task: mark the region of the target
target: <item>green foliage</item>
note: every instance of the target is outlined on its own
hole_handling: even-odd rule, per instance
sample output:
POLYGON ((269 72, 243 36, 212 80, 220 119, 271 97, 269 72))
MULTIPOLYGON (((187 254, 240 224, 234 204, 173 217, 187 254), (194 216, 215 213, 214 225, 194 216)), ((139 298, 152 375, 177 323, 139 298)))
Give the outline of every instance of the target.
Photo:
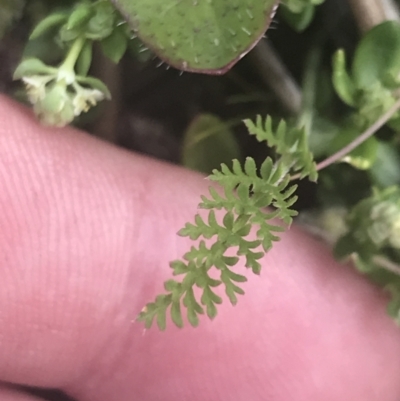
MULTIPOLYGON (((336 150, 353 140, 374 123, 396 103, 400 86, 400 81, 398 77, 400 73, 400 23, 393 21, 387 21, 370 30, 362 39, 356 49, 350 71, 347 70, 345 54, 343 50, 338 50, 333 57, 333 70, 332 81, 336 92, 343 102, 349 106, 356 112, 344 123, 342 128, 330 144, 331 149, 336 150)), ((378 151, 382 143, 375 138, 370 138, 356 149, 348 154, 343 160, 351 164, 358 169, 373 169, 373 171, 379 171, 377 160, 378 151)), ((400 114, 396 111, 391 117, 388 124, 395 129, 400 128, 400 114)))
MULTIPOLYGON (((371 137, 360 145, 354 150, 346 155, 342 160, 342 161, 350 164, 356 168, 362 170, 368 170, 376 163, 379 142, 375 137, 371 137)), ((330 148, 332 152, 338 151, 346 146, 354 140, 360 135, 360 130, 356 124, 349 123, 351 124, 343 125, 340 134, 336 135, 330 142, 330 148)))
POLYGON ((68 8, 61 9, 50 14, 37 25, 30 36, 30 40, 36 40, 44 36, 57 32, 56 39, 61 47, 66 49, 65 58, 57 68, 47 65, 38 58, 32 57, 23 60, 17 68, 14 74, 14 79, 21 79, 26 85, 28 99, 34 107, 35 113, 42 123, 48 125, 63 126, 71 122, 82 113, 87 111, 103 99, 110 99, 111 95, 106 87, 102 82, 95 78, 87 76, 92 62, 92 47, 94 41, 100 41, 104 53, 114 62, 118 62, 126 51, 129 33, 126 24, 120 24, 121 20, 119 15, 109 1, 101 0, 94 2, 83 0, 68 8))
POLYGON ((28 59, 21 62, 15 71, 13 78, 16 79, 21 79, 25 76, 36 75, 42 75, 55 73, 56 69, 52 67, 45 65, 42 61, 38 59, 32 58, 33 59, 28 59))
POLYGON ((357 89, 346 69, 346 58, 345 54, 343 50, 338 50, 335 54, 333 60, 333 84, 337 93, 342 100, 344 102, 350 106, 355 106, 356 102, 356 93, 357 89))
POLYGON ((36 39, 55 28, 59 28, 60 41, 67 42, 74 40, 79 36, 84 35, 85 37, 93 39, 93 35, 97 32, 100 34, 95 39, 106 37, 111 33, 114 14, 114 10, 111 9, 109 4, 103 1, 97 5, 86 2, 78 3, 72 8, 52 13, 45 18, 38 24, 30 35, 30 39, 36 39), (104 33, 100 32, 102 28, 106 28, 104 33), (99 13, 103 18, 99 20, 99 13))
MULTIPOLYGON (((92 60, 92 45, 94 41, 99 41, 104 54, 114 62, 118 63, 128 48, 142 58, 144 51, 146 59, 151 53, 145 46, 154 50, 157 55, 172 65, 184 70, 218 74, 226 72, 256 44, 269 24, 278 4, 279 0, 268 0, 264 2, 237 0, 233 2, 225 0, 207 0, 203 2, 188 0, 173 3, 157 0, 145 1, 117 0, 113 2, 125 14, 125 21, 109 0, 80 0, 52 12, 36 26, 30 37, 31 41, 41 39, 45 36, 54 38, 69 59, 62 63, 63 70, 68 63, 69 75, 77 74, 84 78, 89 71, 92 60), (71 53, 70 49, 77 48, 79 42, 79 51, 71 53)), ((85 102, 85 106, 74 113, 71 106, 66 114, 64 106, 58 108, 63 115, 55 116, 56 110, 51 110, 51 116, 46 118, 48 108, 33 104, 37 115, 48 124, 55 120, 58 126, 68 124, 83 111, 87 111, 90 102, 85 102)), ((30 53, 28 58, 37 58, 35 54, 30 53)), ((62 96, 67 103, 68 94, 62 96)), ((98 95, 94 104, 100 99, 98 95)), ((33 100, 31 95, 28 100, 33 100)))
POLYGON ((275 0, 186 0, 169 2, 164 0, 112 0, 125 17, 142 41, 159 57, 167 63, 181 70, 217 74, 226 72, 251 49, 263 35, 270 23, 279 1, 275 0))
POLYGON ((302 13, 303 11, 311 6, 316 6, 321 4, 326 0, 284 0, 284 4, 291 12, 296 13, 302 13))
MULTIPOLYGON (((312 181, 317 181, 317 170, 339 161, 345 163, 332 166, 321 174, 317 192, 318 223, 333 246, 337 257, 343 259, 351 258, 358 269, 388 291, 393 296, 388 311, 400 323, 400 162, 399 149, 400 111, 396 110, 378 126, 374 124, 400 101, 400 22, 390 21, 379 25, 367 32, 349 58, 352 62, 348 69, 345 52, 340 48, 334 55, 331 71, 326 68, 326 34, 319 32, 309 56, 305 55, 302 110, 287 123, 283 120, 275 126, 271 117, 245 121, 249 134, 265 144, 273 154, 258 166, 252 157, 240 162, 241 150, 231 131, 232 121, 225 122, 213 115, 203 114, 194 120, 185 135, 182 155, 183 165, 211 174, 210 179, 214 184, 198 206, 202 211, 178 233, 195 243, 180 259, 170 264, 174 278, 165 282, 165 292, 145 307, 139 317, 149 328, 155 319, 161 330, 166 327, 169 313, 176 326, 183 327, 185 319, 195 327, 201 314, 215 318, 224 291, 232 304, 237 303, 247 277, 236 270, 240 263, 257 275, 261 269, 261 259, 296 215, 293 205, 296 200, 294 179, 307 177, 312 181), (310 148, 321 157, 329 158, 316 166, 310 148), (345 106, 337 107, 340 100, 334 96, 334 90, 345 106), (376 137, 371 136, 387 123, 376 137), (355 140, 358 148, 350 147, 355 140), (338 150, 339 156, 330 158, 338 150)), ((218 74, 226 72, 257 43, 270 23, 279 1, 275 0, 112 0, 62 0, 51 3, 52 11, 34 28, 22 60, 13 77, 22 80, 26 87, 26 95, 41 123, 62 127, 103 99, 110 99, 111 95, 102 81, 88 75, 93 61, 93 43, 98 42, 105 56, 117 64, 128 49, 143 61, 155 54, 169 64, 182 70, 218 74)), ((279 11, 292 28, 300 32, 306 29, 314 18, 316 8, 324 0, 284 0, 279 11)), ((26 2, 21 0, 0 0, 0 37, 20 15, 26 2)))
POLYGON ((373 182, 376 187, 383 188, 400 184, 400 156, 397 149, 390 144, 380 141, 378 144, 375 163, 371 166, 370 173, 373 182))
POLYGON ((110 98, 110 93, 105 85, 99 80, 92 77, 77 75, 75 72, 75 66, 85 42, 83 38, 78 38, 72 45, 63 63, 57 68, 51 67, 46 65, 38 59, 34 58, 23 60, 17 68, 14 74, 14 79, 20 79, 25 83, 28 100, 34 105, 34 112, 42 123, 46 125, 57 126, 61 127, 71 122, 74 118, 87 110, 101 100, 110 98))
POLYGON ((239 283, 246 282, 246 277, 233 271, 232 267, 242 258, 246 267, 251 269, 254 274, 259 274, 261 270, 260 260, 271 248, 274 242, 279 240, 279 234, 285 229, 281 223, 289 227, 297 212, 291 208, 297 198, 294 194, 297 185, 291 185, 290 171, 299 172, 303 178, 308 175, 316 180, 316 169, 304 138, 304 132, 287 128, 283 121, 275 133, 272 129, 272 121, 267 119, 264 129, 260 116, 255 125, 247 119, 246 124, 259 141, 265 141, 276 150, 278 157, 275 163, 269 156, 258 169, 253 158, 247 158, 243 168, 237 159, 233 161, 232 169, 223 163, 220 170, 215 170, 209 178, 223 188, 223 193, 218 192, 214 187, 210 187, 208 196, 203 196, 199 207, 210 211, 206 219, 197 213, 194 223, 187 223, 178 235, 200 242, 184 255, 182 260, 173 261, 170 265, 175 276, 183 276, 182 281, 168 280, 165 284, 166 294, 158 296, 154 302, 147 304, 138 319, 145 322, 146 327, 150 327, 154 319, 162 331, 166 326, 166 315, 169 307, 172 320, 178 327, 183 327, 182 307, 186 309, 187 319, 191 325, 198 326, 199 316, 205 312, 210 319, 217 315, 217 307, 223 300, 215 291, 216 287, 222 286, 231 303, 237 304, 237 295, 245 293, 239 283), (273 210, 265 209, 273 206, 273 210))
MULTIPOLYGON (((359 112, 359 119, 358 128, 367 127, 374 122, 396 102, 395 90, 400 87, 400 23, 393 21, 388 21, 377 26, 368 32, 360 42, 355 53, 350 74, 346 71, 346 62, 343 50, 338 50, 334 57, 333 68, 333 83, 337 93, 344 102, 350 106, 355 107, 359 112)), ((397 127, 400 121, 398 113, 392 117, 391 124, 397 127)))
POLYGON ((234 159, 241 158, 241 152, 238 144, 229 125, 216 116, 209 114, 201 114, 195 118, 188 128, 184 137, 182 153, 182 164, 187 167, 204 173, 209 174, 223 163, 228 164, 234 159))
POLYGON ((281 13, 290 26, 297 31, 300 32, 304 31, 310 24, 314 18, 316 6, 321 4, 326 0, 283 0, 283 6, 281 9, 281 13))
POLYGON ((67 44, 82 37, 86 39, 86 45, 83 52, 83 60, 84 70, 88 70, 91 62, 91 49, 92 41, 100 41, 104 52, 106 56, 116 63, 119 61, 125 52, 129 38, 129 31, 126 24, 121 24, 121 18, 109 1, 104 0, 93 2, 83 0, 75 4, 72 8, 54 12, 42 20, 35 28, 31 34, 30 39, 36 39, 55 29, 59 30, 57 40, 62 44, 67 44))
MULTIPOLYGON (((355 111, 330 144, 332 149, 336 150, 357 137, 364 130, 377 120, 394 105, 398 98, 398 91, 400 84, 398 77, 400 73, 400 24, 395 21, 387 21, 373 28, 363 37, 356 49, 350 71, 347 70, 344 50, 338 50, 335 54, 333 60, 333 72, 332 79, 335 90, 344 103, 350 106, 355 111)), ((392 184, 398 183, 396 176, 400 168, 397 152, 389 142, 385 142, 375 138, 369 138, 366 142, 345 157, 344 161, 348 162, 358 169, 370 169, 370 176, 374 184, 382 187, 392 184)), ((388 125, 398 130, 400 120, 398 111, 389 120, 388 125)))
POLYGON ((36 39, 49 31, 53 28, 66 22, 68 18, 68 14, 67 10, 62 12, 56 12, 52 14, 51 14, 42 20, 35 28, 32 32, 30 36, 30 40, 32 40, 36 39))
MULTIPOLYGON (((391 294, 388 311, 400 324, 400 189, 399 182, 400 162, 396 136, 389 129, 380 137, 372 137, 342 159, 358 169, 368 170, 364 175, 349 170, 346 177, 342 172, 340 176, 333 172, 322 174, 322 191, 328 188, 324 180, 328 179, 331 193, 336 193, 334 202, 340 203, 347 208, 346 221, 347 230, 334 244, 334 252, 338 259, 351 259, 359 271, 365 274, 391 294), (346 191, 351 191, 359 196, 344 200, 346 191), (356 187, 363 182, 363 189, 356 187)), ((385 114, 398 102, 400 85, 400 24, 396 21, 387 21, 373 28, 365 35, 357 46, 349 73, 348 73, 344 51, 339 49, 334 56, 332 81, 336 92, 343 102, 350 106, 352 113, 331 143, 331 148, 335 150, 355 139, 385 114)), ((388 124, 396 133, 400 127, 400 115, 396 109, 388 119, 388 124)), ((328 202, 333 201, 331 196, 328 202)))
POLYGON ((397 266, 400 261, 400 189, 397 185, 380 190, 375 188, 370 197, 365 198, 356 204, 348 213, 346 221, 348 231, 338 241, 335 246, 335 255, 341 259, 351 257, 360 271, 370 276, 385 288, 390 290, 392 301, 389 305, 390 314, 400 322, 400 305, 399 301, 400 287, 400 270, 397 266))
POLYGON ((371 196, 360 201, 353 207, 347 218, 347 223, 350 230, 348 234, 339 241, 336 247, 338 256, 349 256, 347 249, 350 249, 350 253, 357 252, 365 263, 370 262, 374 254, 387 247, 395 249, 400 249, 400 189, 395 186, 381 190, 375 189, 371 196))
POLYGON ((104 38, 101 42, 102 49, 104 54, 115 63, 118 63, 122 57, 125 53, 128 45, 128 38, 127 34, 126 25, 120 25, 115 27, 113 31, 108 37, 104 38))
POLYGON ((250 120, 246 120, 245 123, 251 135, 255 135, 259 142, 265 141, 269 147, 275 148, 276 151, 293 171, 300 173, 300 179, 309 176, 311 181, 317 181, 317 173, 313 157, 308 147, 307 139, 305 130, 292 127, 288 128, 286 122, 282 120, 279 124, 275 133, 273 129, 271 117, 267 117, 264 125, 261 116, 257 116, 256 124, 250 120))

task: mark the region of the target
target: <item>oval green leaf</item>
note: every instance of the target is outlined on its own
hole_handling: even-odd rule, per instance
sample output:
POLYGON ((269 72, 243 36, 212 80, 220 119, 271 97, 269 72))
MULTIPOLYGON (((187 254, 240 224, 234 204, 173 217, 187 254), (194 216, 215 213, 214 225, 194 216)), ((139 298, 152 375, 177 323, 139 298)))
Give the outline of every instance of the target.
POLYGON ((170 65, 182 70, 212 74, 221 74, 226 72, 239 60, 252 49, 261 38, 268 27, 276 10, 279 0, 112 0, 130 24, 132 28, 140 38, 157 56, 170 65))
POLYGON ((191 124, 185 134, 182 155, 182 164, 188 168, 209 174, 215 169, 220 167, 221 163, 231 164, 233 159, 242 157, 239 146, 227 123, 224 122, 214 115, 208 114, 200 114, 191 124))
MULTIPOLYGON (((347 163, 360 170, 368 170, 375 163, 377 155, 377 151, 379 143, 377 139, 373 136, 372 136, 343 158, 342 161, 347 163)), ((342 129, 330 144, 331 150, 333 153, 343 148, 359 136, 360 134, 359 130, 354 127, 349 127, 342 129)))
POLYGON ((400 72, 400 23, 396 21, 387 21, 371 29, 365 36, 360 43, 356 51, 352 67, 352 73, 354 81, 357 87, 361 89, 370 87, 378 81, 383 82, 387 80, 390 74, 398 75, 400 72))

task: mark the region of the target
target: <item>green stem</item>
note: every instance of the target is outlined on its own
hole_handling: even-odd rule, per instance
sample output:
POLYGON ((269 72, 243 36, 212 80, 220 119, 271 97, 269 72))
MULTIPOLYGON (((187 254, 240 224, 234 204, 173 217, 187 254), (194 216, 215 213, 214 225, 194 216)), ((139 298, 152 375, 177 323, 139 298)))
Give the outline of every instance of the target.
POLYGON ((75 65, 83 47, 86 39, 82 36, 79 36, 74 42, 69 50, 67 55, 65 59, 60 67, 60 70, 62 70, 68 73, 74 73, 75 69, 75 65))
MULTIPOLYGON (((365 131, 359 136, 349 144, 344 147, 337 152, 326 159, 318 163, 316 167, 317 171, 319 171, 339 161, 348 154, 365 141, 372 136, 381 128, 392 118, 394 114, 400 110, 400 99, 398 99, 389 110, 385 113, 373 124, 365 131)), ((300 178, 300 174, 296 174, 291 177, 291 180, 296 180, 300 178)))
POLYGON ((379 129, 385 125, 400 108, 400 99, 398 99, 390 109, 385 113, 373 124, 365 131, 359 136, 349 144, 334 154, 323 161, 317 164, 317 171, 319 171, 338 161, 352 151, 358 146, 369 138, 376 133, 379 129))
POLYGON ((400 266, 397 264, 391 261, 385 257, 380 255, 377 255, 373 257, 373 262, 378 266, 388 271, 400 276, 400 266))

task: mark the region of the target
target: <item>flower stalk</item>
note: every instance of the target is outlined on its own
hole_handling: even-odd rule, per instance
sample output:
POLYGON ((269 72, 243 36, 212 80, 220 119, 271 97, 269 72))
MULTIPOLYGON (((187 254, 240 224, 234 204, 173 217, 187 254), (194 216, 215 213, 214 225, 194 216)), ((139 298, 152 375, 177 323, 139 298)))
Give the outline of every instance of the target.
POLYGON ((63 62, 60 66, 58 70, 58 80, 64 79, 68 85, 72 84, 75 80, 75 66, 83 47, 85 43, 85 39, 82 35, 74 41, 63 62))

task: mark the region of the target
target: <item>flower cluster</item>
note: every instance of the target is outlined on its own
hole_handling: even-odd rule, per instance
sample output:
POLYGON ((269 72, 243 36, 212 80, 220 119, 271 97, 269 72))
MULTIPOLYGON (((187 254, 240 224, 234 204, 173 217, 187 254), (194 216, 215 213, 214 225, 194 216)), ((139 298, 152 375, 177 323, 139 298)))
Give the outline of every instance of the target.
POLYGON ((20 79, 24 82, 29 102, 33 105, 35 114, 43 124, 48 125, 61 127, 67 125, 83 112, 87 112, 91 107, 96 105, 100 101, 104 99, 110 99, 110 94, 106 86, 99 80, 95 78, 76 75, 73 71, 66 69, 62 66, 58 68, 51 67, 46 65, 39 60, 31 58, 23 61, 16 70, 14 75, 14 79, 20 79))

